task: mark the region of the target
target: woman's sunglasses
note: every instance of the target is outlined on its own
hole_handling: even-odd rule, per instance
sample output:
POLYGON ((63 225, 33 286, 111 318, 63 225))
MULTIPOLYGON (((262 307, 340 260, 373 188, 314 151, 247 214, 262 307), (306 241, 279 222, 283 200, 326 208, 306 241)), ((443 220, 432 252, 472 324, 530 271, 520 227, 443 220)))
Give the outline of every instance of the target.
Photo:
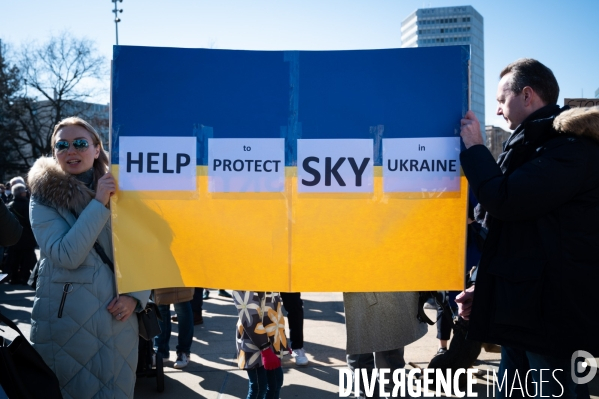
MULTIPOLYGON (((73 147, 79 152, 85 152, 89 147, 89 142, 85 139, 76 139, 72 141, 73 147)), ((60 140, 55 143, 54 147, 57 153, 61 153, 66 151, 70 148, 70 143, 66 140, 60 140)))

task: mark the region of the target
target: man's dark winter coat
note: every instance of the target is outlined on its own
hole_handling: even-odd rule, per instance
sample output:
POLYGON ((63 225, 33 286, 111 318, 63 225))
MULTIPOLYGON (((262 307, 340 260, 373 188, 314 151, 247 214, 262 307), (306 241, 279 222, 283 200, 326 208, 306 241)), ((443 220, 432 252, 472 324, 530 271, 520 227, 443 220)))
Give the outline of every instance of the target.
POLYGON ((0 247, 4 246, 8 246, 16 244, 21 236, 23 230, 18 220, 7 208, 4 203, 0 203, 0 247))
POLYGON ((33 234, 30 222, 29 213, 29 197, 18 195, 14 199, 8 206, 8 208, 16 217, 23 228, 22 236, 18 242, 11 249, 19 251, 22 250, 32 250, 38 245, 33 234))
POLYGON ((486 212, 485 222, 489 230, 480 264, 472 309, 469 338, 477 341, 498 343, 512 347, 550 355, 569 356, 576 350, 584 349, 599 357, 599 309, 596 298, 599 284, 599 108, 563 110, 554 105, 542 108, 533 113, 514 131, 497 163, 487 148, 481 145, 472 146, 461 154, 462 167, 477 199, 486 212))

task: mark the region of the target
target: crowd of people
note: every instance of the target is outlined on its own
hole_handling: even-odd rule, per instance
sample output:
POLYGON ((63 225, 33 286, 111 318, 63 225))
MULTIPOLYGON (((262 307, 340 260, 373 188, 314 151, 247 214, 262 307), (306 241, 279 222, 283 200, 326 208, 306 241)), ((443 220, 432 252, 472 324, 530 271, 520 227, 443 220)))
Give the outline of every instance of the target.
POLYGON ((11 284, 26 284, 37 261, 35 251, 37 244, 31 226, 29 219, 29 194, 27 190, 25 181, 22 177, 18 176, 11 179, 6 185, 0 183, 0 195, 1 201, 16 218, 22 228, 22 233, 17 243, 11 246, 5 248, 0 245, 0 263, 2 263, 3 272, 7 274, 6 280, 11 284))
MULTIPOLYGON (((478 265, 470 287, 463 292, 450 294, 449 302, 439 308, 439 356, 446 354, 453 319, 444 317, 447 308, 453 309, 466 324, 468 340, 502 345, 500 371, 511 381, 515 373, 531 374, 535 383, 544 385, 544 394, 572 398, 590 397, 586 389, 572 378, 571 354, 580 349, 599 356, 599 317, 593 298, 599 276, 599 161, 599 108, 566 109, 556 105, 560 88, 551 70, 534 59, 519 59, 502 70, 497 92, 498 112, 514 130, 497 162, 483 143, 478 119, 470 110, 460 122, 464 148, 459 159, 471 187, 468 267, 478 265), (552 369, 554 379, 543 380, 541 369, 552 369)), ((89 123, 75 116, 58 122, 51 137, 52 155, 37 160, 26 178, 16 177, 0 187, 0 240, 3 269, 10 284, 25 284, 35 266, 37 278, 30 341, 58 376, 64 398, 100 397, 132 397, 136 375, 138 343, 138 319, 131 316, 145 308, 151 291, 117 294, 112 257, 109 199, 117 190, 115 179, 108 170, 108 159, 98 133, 89 123), (41 255, 38 262, 34 251, 37 246, 41 255)), ((286 293, 219 290, 219 295, 231 297, 239 315, 236 331, 238 367, 247 371, 249 382, 248 398, 278 398, 283 381, 280 358, 289 353, 300 367, 309 363, 303 340, 303 304, 300 293, 286 293), (288 313, 289 341, 283 309, 288 313)), ((404 368, 404 347, 424 336, 428 327, 419 315, 419 292, 364 292, 344 294, 347 340, 347 364, 351 369, 404 368)), ((205 288, 197 288, 192 300, 175 304, 172 320, 168 304, 160 308, 162 333, 154 340, 157 352, 168 359, 171 321, 179 322, 176 368, 188 366, 194 325, 203 324, 202 301, 211 295, 205 288)), ((506 397, 506 392, 499 389, 497 397, 506 397)))

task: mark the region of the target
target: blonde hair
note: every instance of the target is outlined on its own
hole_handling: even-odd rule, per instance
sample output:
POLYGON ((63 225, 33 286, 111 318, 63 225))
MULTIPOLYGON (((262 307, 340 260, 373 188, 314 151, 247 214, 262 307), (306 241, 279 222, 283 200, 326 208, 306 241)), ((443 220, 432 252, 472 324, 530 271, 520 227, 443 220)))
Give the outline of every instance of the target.
POLYGON ((54 148, 56 141, 56 135, 61 128, 74 125, 82 127, 91 134, 94 146, 100 146, 100 152, 98 158, 94 160, 93 166, 94 174, 94 189, 99 178, 101 178, 108 171, 109 163, 108 155, 104 148, 99 134, 89 123, 81 118, 74 116, 68 117, 60 121, 54 128, 51 139, 51 145, 53 154, 55 150, 54 148))

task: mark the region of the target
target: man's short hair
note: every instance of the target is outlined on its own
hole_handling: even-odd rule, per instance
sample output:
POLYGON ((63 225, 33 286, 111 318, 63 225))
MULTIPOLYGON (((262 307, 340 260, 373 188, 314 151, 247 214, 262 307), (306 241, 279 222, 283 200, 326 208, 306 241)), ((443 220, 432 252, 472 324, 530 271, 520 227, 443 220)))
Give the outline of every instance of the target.
POLYGON ((511 63, 502 70, 500 74, 500 78, 509 73, 512 73, 512 79, 510 85, 510 90, 516 94, 520 94, 525 87, 530 87, 538 94, 542 101, 548 105, 557 104, 559 93, 559 86, 553 72, 547 67, 538 61, 530 58, 522 58, 511 63))
POLYGON ((16 183, 12 185, 12 192, 14 196, 21 195, 21 194, 26 192, 27 190, 25 185, 20 183, 16 183))

